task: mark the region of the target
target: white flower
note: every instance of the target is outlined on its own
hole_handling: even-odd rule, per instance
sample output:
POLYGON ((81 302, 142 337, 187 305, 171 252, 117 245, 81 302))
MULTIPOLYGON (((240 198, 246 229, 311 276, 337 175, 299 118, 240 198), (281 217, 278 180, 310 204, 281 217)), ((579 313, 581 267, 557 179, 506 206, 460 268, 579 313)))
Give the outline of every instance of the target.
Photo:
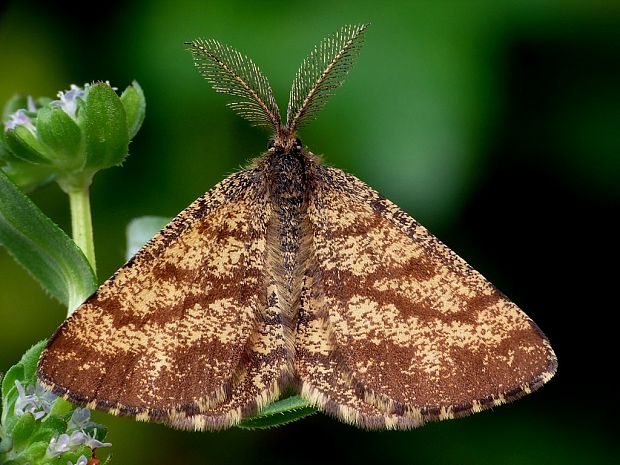
POLYGON ((15 380, 15 384, 18 391, 18 397, 14 406, 14 414, 17 416, 21 416, 27 413, 34 414, 35 420, 39 420, 50 412, 52 402, 56 399, 55 395, 41 387, 38 383, 34 389, 32 386, 23 387, 19 380, 15 380))
POLYGON ((66 452, 70 451, 72 446, 70 436, 66 434, 59 435, 56 433, 51 439, 47 449, 47 456, 51 458, 59 455, 66 452))
POLYGON ((81 455, 78 459, 76 463, 74 464, 70 461, 67 462, 67 465, 87 465, 88 459, 83 455, 81 455))
POLYGON ((69 442, 70 446, 75 447, 79 446, 86 443, 88 441, 89 437, 85 432, 81 431, 75 431, 70 435, 69 440, 69 442))
POLYGON ((73 84, 72 83, 69 90, 65 92, 61 91, 57 93, 59 100, 55 100, 51 102, 51 105, 61 108, 66 113, 75 120, 76 119, 77 103, 78 98, 84 99, 88 91, 89 84, 85 84, 83 88, 73 84))
MULTIPOLYGON (((96 439, 97 430, 95 429, 92 436, 87 433, 83 430, 78 430, 74 431, 70 434, 55 434, 51 439, 47 449, 47 456, 51 458, 55 457, 63 453, 73 450, 82 445, 85 445, 92 449, 112 446, 112 444, 102 442, 96 439)), ((83 417, 83 413, 77 415, 83 417)), ((76 465, 80 464, 79 460, 76 465)))
POLYGON ((32 122, 31 118, 26 114, 26 109, 18 109, 17 111, 10 115, 10 120, 4 123, 5 128, 5 132, 10 130, 14 130, 17 126, 23 126, 27 128, 32 134, 36 136, 37 132, 36 128, 32 122))
POLYGON ((113 445, 110 443, 105 443, 100 441, 96 439, 97 430, 95 429, 92 436, 85 434, 83 435, 85 436, 83 444, 87 445, 88 447, 92 449, 104 447, 110 447, 113 445))
POLYGON ((70 419, 68 423, 68 431, 77 430, 82 430, 86 428, 92 424, 90 421, 90 411, 86 408, 81 408, 79 407, 74 410, 70 419))

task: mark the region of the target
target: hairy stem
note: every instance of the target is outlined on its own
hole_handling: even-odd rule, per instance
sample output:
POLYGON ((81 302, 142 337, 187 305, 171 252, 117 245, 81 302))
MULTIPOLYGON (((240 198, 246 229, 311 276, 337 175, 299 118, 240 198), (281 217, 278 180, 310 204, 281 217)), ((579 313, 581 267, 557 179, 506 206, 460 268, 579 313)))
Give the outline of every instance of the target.
POLYGON ((72 229, 73 240, 83 252, 95 273, 96 271, 96 266, 94 245, 90 203, 89 192, 89 186, 72 189, 67 192, 70 202, 72 229))

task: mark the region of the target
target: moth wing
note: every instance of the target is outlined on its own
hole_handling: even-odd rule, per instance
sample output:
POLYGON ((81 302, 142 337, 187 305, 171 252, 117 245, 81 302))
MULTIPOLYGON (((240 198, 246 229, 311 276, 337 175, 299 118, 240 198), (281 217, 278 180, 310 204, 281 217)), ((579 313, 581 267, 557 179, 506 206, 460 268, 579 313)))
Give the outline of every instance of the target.
POLYGON ((302 286, 300 311, 296 329, 295 348, 295 369, 300 382, 301 395, 308 399, 312 404, 346 422, 370 429, 393 428, 406 429, 418 425, 414 419, 388 412, 366 400, 353 382, 351 371, 347 368, 342 352, 338 347, 325 303, 325 294, 315 258, 311 258, 302 286))
MULTIPOLYGON (((388 418, 383 426, 403 428, 419 425, 428 419, 440 419, 460 416, 514 399, 539 387, 554 375, 557 362, 548 340, 530 318, 452 251, 404 212, 355 177, 336 169, 318 166, 313 175, 313 186, 308 211, 316 260, 315 278, 321 285, 320 299, 308 306, 311 314, 323 316, 329 342, 340 361, 340 368, 348 378, 351 392, 398 420, 388 418)), ((314 394, 317 403, 327 405, 330 399, 330 390, 316 388, 315 378, 302 376, 302 389, 314 394)), ((352 413, 346 407, 330 410, 341 418, 370 427, 378 426, 373 419, 367 420, 364 412, 352 413)))
POLYGON ((266 298, 263 288, 265 237, 269 213, 264 195, 261 175, 255 170, 246 170, 230 176, 184 210, 67 319, 50 340, 40 359, 38 376, 44 386, 76 403, 145 420, 151 419, 174 424, 180 418, 196 415, 223 402, 230 394, 249 342, 257 329, 266 298))
MULTIPOLYGON (((266 318, 262 318, 258 323, 257 329, 248 340, 245 350, 234 374, 234 382, 230 385, 229 393, 223 402, 213 405, 201 412, 185 414, 176 414, 169 419, 167 423, 177 428, 192 430, 216 430, 226 428, 237 424, 244 418, 253 415, 262 407, 278 399, 282 387, 289 381, 288 370, 288 359, 285 347, 284 331, 281 325, 273 322, 266 318)), ((265 315, 269 315, 276 308, 268 308, 265 315)))

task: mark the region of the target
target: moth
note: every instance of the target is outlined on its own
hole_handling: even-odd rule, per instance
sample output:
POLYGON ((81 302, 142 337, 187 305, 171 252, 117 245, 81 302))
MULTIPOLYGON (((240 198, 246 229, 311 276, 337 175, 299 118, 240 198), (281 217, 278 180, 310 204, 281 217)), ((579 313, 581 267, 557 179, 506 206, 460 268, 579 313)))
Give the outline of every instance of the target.
POLYGON ((229 106, 241 116, 274 132, 266 152, 244 169, 227 177, 183 211, 94 293, 53 335, 40 359, 37 376, 45 387, 79 405, 186 429, 209 430, 231 427, 279 397, 284 390, 296 391, 321 410, 342 421, 368 429, 410 429, 432 420, 459 417, 516 399, 540 387, 554 375, 558 362, 546 337, 528 316, 464 261, 401 209, 352 175, 323 164, 297 137, 298 130, 318 112, 344 79, 360 51, 367 25, 345 26, 321 42, 303 62, 293 82, 284 125, 269 83, 254 62, 230 47, 210 38, 187 43, 197 66, 216 91, 237 97, 229 106))

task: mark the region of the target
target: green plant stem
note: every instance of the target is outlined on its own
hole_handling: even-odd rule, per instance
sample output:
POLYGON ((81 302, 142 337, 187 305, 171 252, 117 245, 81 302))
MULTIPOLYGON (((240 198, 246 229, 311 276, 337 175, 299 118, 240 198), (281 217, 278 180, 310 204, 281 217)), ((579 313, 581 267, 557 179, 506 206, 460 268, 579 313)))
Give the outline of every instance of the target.
POLYGON ((73 240, 83 252, 95 273, 96 273, 96 266, 94 245, 90 203, 89 192, 89 186, 79 189, 72 189, 67 192, 70 200, 70 204, 73 240))

